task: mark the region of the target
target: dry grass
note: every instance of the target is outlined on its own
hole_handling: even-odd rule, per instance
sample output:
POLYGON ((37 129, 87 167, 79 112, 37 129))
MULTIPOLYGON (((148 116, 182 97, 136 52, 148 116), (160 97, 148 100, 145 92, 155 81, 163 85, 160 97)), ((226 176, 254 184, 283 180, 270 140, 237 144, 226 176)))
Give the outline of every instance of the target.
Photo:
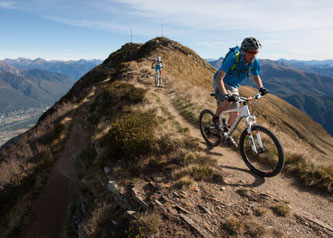
POLYGON ((250 222, 246 223, 246 235, 247 233, 250 237, 255 238, 263 237, 266 233, 266 232, 265 228, 261 225, 255 222, 250 222))
POLYGON ((333 192, 333 165, 329 166, 316 165, 308 160, 306 155, 298 153, 291 153, 286 155, 286 165, 285 170, 290 174, 296 174, 305 185, 315 187, 331 193, 333 192))
MULTIPOLYGON (((176 180, 176 188, 187 189, 197 186, 196 181, 205 181, 219 183, 223 181, 221 173, 215 169, 217 163, 201 153, 197 140, 191 137, 188 128, 184 128, 169 111, 163 100, 154 95, 153 90, 147 90, 138 84, 151 86, 152 82, 147 81, 152 75, 151 60, 158 55, 162 56, 164 64, 164 73, 172 103, 185 119, 198 126, 198 117, 202 109, 207 108, 214 111, 216 107, 215 99, 209 96, 214 70, 193 51, 165 38, 159 38, 144 45, 136 44, 127 44, 120 50, 112 54, 101 66, 97 67, 76 84, 62 102, 66 100, 83 103, 89 93, 95 100, 88 113, 86 120, 89 124, 89 130, 93 145, 80 155, 80 177, 83 181, 77 194, 86 202, 87 210, 91 212, 86 214, 81 224, 87 236, 92 237, 112 236, 110 221, 123 212, 119 207, 113 206, 114 202, 110 197, 106 196, 101 186, 102 169, 106 166, 110 167, 112 175, 124 184, 134 183, 143 177, 158 172, 164 173, 168 183, 176 180)), ((79 105, 59 103, 42 116, 37 126, 21 137, 11 146, 1 151, 0 178, 0 212, 7 211, 3 218, 0 229, 1 234, 14 234, 21 225, 32 200, 45 180, 45 173, 38 173, 38 168, 47 172, 54 160, 53 155, 60 151, 70 128, 71 114, 79 105), (15 206, 15 210, 5 210, 15 206), (25 192, 34 186, 30 193, 25 192), (34 184, 29 182, 37 180, 34 184)), ((324 133, 322 129, 297 110, 273 95, 269 95, 251 106, 250 110, 257 116, 260 123, 277 133, 285 149, 287 161, 286 170, 298 176, 307 185, 323 188, 332 193, 332 157, 326 163, 311 160, 310 157, 302 157, 295 152, 306 145, 307 151, 315 151, 314 154, 326 153, 328 157, 333 154, 333 140, 324 133), (301 147, 294 146, 301 143, 301 147)), ((126 229, 130 237, 149 237, 156 233, 161 219, 158 215, 151 213, 138 215, 129 228, 124 228, 118 233, 123 235, 126 229)), ((254 222, 244 223, 239 218, 229 217, 223 226, 232 235, 238 234, 259 237, 265 234, 264 228, 254 222)), ((289 212, 287 204, 283 203, 272 208, 274 212, 285 217, 289 212)), ((241 87, 241 95, 251 95, 258 91, 247 87, 241 87)), ((236 140, 242 129, 238 129, 235 133, 236 140)), ((246 190, 239 194, 247 197, 246 190)), ((258 214, 263 215, 266 211, 259 210, 258 214)), ((70 236, 78 236, 75 232, 70 236)))
POLYGON ((264 227, 256 222, 254 221, 244 221, 240 218, 237 218, 233 216, 229 216, 223 224, 223 228, 227 231, 229 235, 240 237, 251 237, 255 238, 264 237, 267 233, 264 227))
POLYGON ((228 232, 231 235, 235 235, 243 233, 245 227, 243 222, 237 218, 233 216, 230 216, 225 222, 223 226, 228 232))
POLYGON ((101 228, 105 223, 109 223, 111 218, 112 218, 112 214, 114 209, 111 205, 105 202, 103 203, 98 205, 93 211, 91 216, 87 221, 85 227, 84 225, 84 230, 85 234, 89 237, 98 237, 98 233, 101 228))
MULTIPOLYGON (((164 173, 168 183, 176 181, 175 188, 184 189, 191 189, 197 185, 197 181, 222 182, 223 176, 213 168, 217 163, 202 155, 197 141, 190 136, 188 128, 184 128, 170 112, 167 106, 151 88, 144 92, 144 99, 140 95, 138 102, 130 105, 126 98, 122 98, 125 103, 121 104, 121 95, 119 88, 131 88, 136 91, 140 87, 138 83, 153 88, 151 62, 157 55, 161 55, 165 66, 163 72, 168 85, 164 91, 168 91, 173 105, 187 120, 197 126, 199 114, 202 109, 208 108, 214 111, 216 107, 215 99, 211 98, 208 93, 212 91, 211 83, 214 71, 202 62, 197 60, 197 54, 185 47, 164 44, 160 45, 155 42, 151 42, 146 45, 130 44, 124 47, 123 51, 116 52, 105 63, 112 66, 112 79, 126 80, 132 87, 123 85, 124 82, 118 82, 118 86, 113 89, 112 82, 105 85, 107 98, 114 98, 101 107, 106 98, 99 97, 90 112, 92 117, 91 124, 97 125, 91 129, 93 141, 99 151, 96 162, 89 166, 85 177, 88 181, 94 177, 95 181, 104 166, 109 166, 114 177, 124 185, 135 183, 144 177, 157 172, 164 173), (108 143, 103 143, 103 138, 112 133, 112 138, 135 138, 129 132, 132 127, 134 132, 140 125, 133 125, 125 120, 125 125, 117 122, 118 126, 114 126, 115 121, 126 118, 120 116, 148 112, 153 113, 156 120, 154 131, 149 140, 150 145, 149 152, 140 154, 137 158, 136 163, 128 163, 128 154, 119 152, 117 156, 112 153, 106 153, 108 143), (115 94, 119 100, 114 101, 115 94), (131 124, 127 129, 126 124, 131 124)), ((298 115, 288 105, 273 96, 268 97, 251 106, 251 110, 257 116, 260 123, 276 132, 287 150, 289 140, 297 143, 305 138, 306 143, 311 142, 310 150, 316 148, 323 150, 323 144, 316 145, 307 133, 302 132, 303 127, 297 127, 298 115)), ((138 215, 127 230, 127 237, 148 237, 157 232, 160 219, 156 214, 148 213, 138 215)), ((260 237, 265 235, 265 228, 254 222, 243 223, 239 218, 231 217, 223 225, 230 234, 246 235, 252 237, 260 237)), ((98 234, 97 227, 103 219, 103 214, 107 210, 100 206, 92 209, 94 214, 90 219, 91 225, 89 229, 94 235, 98 234)), ((242 87, 241 92, 249 95, 254 94, 256 90, 242 87)), ((278 204, 282 206, 280 213, 288 215, 288 211, 284 211, 286 204, 278 204)), ((257 215, 262 216, 266 213, 267 209, 259 209, 257 215)), ((292 153, 294 145, 291 145, 287 153, 292 153)), ((92 197, 101 196, 97 190, 92 197)), ((234 132, 240 134, 242 128, 234 132)), ((241 195, 247 195, 245 190, 241 195)), ((98 182, 92 183, 97 186, 98 182)))
POLYGON ((181 190, 194 189, 197 187, 197 184, 191 177, 187 176, 183 176, 185 177, 181 177, 175 184, 175 187, 181 190))
POLYGON ((268 210, 265 208, 259 208, 255 210, 255 215, 258 216, 262 216, 267 213, 268 210))
POLYGON ((127 232, 127 236, 131 238, 131 237, 135 238, 144 237, 152 237, 153 235, 157 235, 158 237, 158 228, 161 222, 161 218, 158 214, 150 212, 146 212, 148 213, 138 214, 137 217, 133 220, 132 220, 128 231, 127 232))
POLYGON ((62 149, 63 145, 67 138, 71 122, 67 118, 73 108, 71 104, 58 104, 57 110, 44 116, 44 120, 40 120, 36 126, 17 138, 11 145, 4 148, 0 153, 1 160, 0 163, 0 203, 1 219, 0 232, 5 236, 11 236, 19 232, 21 226, 25 221, 31 208, 32 203, 41 190, 46 181, 48 172, 54 163, 56 158, 56 153, 62 149))
MULTIPOLYGON (((298 117, 304 115, 295 110, 288 104, 282 100, 270 94, 268 97, 260 100, 255 104, 250 104, 250 109, 257 118, 258 124, 265 126, 274 132, 280 140, 286 153, 286 171, 290 171, 304 182, 304 185, 316 187, 323 189, 331 193, 333 188, 332 184, 333 178, 333 160, 325 155, 324 156, 319 152, 327 151, 327 145, 322 145, 322 138, 316 139, 311 136, 313 130, 322 131, 311 122, 312 128, 306 128, 302 125, 298 125, 299 121, 298 117), (305 156, 304 160, 300 161, 295 155, 299 150, 308 152, 309 156, 305 156)), ((170 76, 171 84, 174 90, 172 97, 172 102, 175 107, 185 119, 197 126, 199 115, 202 109, 206 108, 210 109, 214 112, 216 107, 215 100, 209 96, 211 87, 204 84, 199 88, 193 83, 189 89, 189 83, 183 76, 179 76, 184 80, 174 79, 170 76)), ((245 125, 241 122, 233 133, 234 140, 238 141, 241 133, 245 128, 245 125)), ((257 91, 248 87, 241 87, 241 94, 251 96, 257 91)), ((310 119, 305 116, 308 124, 310 119)))
POLYGON ((274 212, 276 214, 280 216, 286 217, 287 216, 290 214, 291 210, 287 203, 283 202, 285 203, 281 203, 276 205, 272 207, 272 209, 274 212))

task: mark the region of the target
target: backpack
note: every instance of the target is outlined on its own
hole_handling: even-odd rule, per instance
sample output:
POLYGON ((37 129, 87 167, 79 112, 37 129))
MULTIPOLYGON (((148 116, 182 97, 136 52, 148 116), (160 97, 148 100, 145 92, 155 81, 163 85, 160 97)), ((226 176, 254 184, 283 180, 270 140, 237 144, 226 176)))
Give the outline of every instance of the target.
POLYGON ((230 48, 229 47, 229 51, 225 56, 222 62, 222 64, 223 64, 227 57, 232 53, 234 53, 236 58, 235 63, 230 69, 229 71, 231 71, 236 70, 238 73, 238 78, 240 77, 240 73, 242 72, 246 72, 247 74, 248 79, 249 77, 249 73, 252 68, 251 66, 248 70, 241 71, 243 70, 238 70, 236 67, 240 60, 240 49, 237 45, 236 47, 230 48))

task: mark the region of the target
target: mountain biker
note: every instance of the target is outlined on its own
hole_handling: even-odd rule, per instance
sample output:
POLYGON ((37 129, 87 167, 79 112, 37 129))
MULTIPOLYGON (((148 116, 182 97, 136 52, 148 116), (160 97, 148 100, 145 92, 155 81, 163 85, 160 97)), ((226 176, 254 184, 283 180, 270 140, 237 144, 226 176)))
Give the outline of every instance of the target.
MULTIPOLYGON (((225 59, 220 68, 214 75, 213 83, 213 87, 217 96, 218 104, 215 114, 213 118, 213 123, 217 128, 219 125, 219 117, 222 112, 227 109, 233 109, 239 107, 239 103, 236 102, 239 95, 238 87, 241 82, 245 77, 249 77, 249 73, 251 72, 253 80, 258 87, 262 95, 269 93, 267 89, 263 87, 262 81, 259 75, 260 73, 260 65, 259 61, 255 56, 260 52, 258 51, 261 47, 260 42, 256 39, 252 37, 249 37, 244 39, 238 52, 238 63, 237 61, 237 57, 235 52, 230 53, 225 59)), ((234 112, 230 114, 227 124, 230 126, 232 126, 236 119, 239 113, 234 112)))
POLYGON ((155 63, 155 72, 159 71, 161 80, 162 82, 162 72, 163 64, 160 56, 159 56, 155 59, 157 60, 154 60, 152 64, 152 68, 154 69, 154 66, 153 66, 155 63))

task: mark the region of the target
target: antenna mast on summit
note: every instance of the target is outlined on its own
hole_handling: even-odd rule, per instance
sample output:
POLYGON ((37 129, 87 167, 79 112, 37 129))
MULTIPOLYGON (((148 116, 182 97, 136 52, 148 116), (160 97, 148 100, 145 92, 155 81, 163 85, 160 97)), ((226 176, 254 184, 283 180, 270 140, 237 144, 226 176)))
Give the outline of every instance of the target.
POLYGON ((130 29, 130 33, 131 43, 133 42, 132 39, 132 29, 130 29))
POLYGON ((163 23, 163 18, 161 16, 161 37, 163 37, 163 28, 162 21, 163 23))

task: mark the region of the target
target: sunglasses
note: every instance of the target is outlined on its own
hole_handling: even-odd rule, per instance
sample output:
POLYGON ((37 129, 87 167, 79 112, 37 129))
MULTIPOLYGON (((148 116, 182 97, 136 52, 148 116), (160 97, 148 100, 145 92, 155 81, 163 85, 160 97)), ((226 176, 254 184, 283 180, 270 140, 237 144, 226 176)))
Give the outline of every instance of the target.
POLYGON ((256 51, 254 52, 248 51, 244 51, 247 53, 251 55, 256 55, 260 52, 256 51))

